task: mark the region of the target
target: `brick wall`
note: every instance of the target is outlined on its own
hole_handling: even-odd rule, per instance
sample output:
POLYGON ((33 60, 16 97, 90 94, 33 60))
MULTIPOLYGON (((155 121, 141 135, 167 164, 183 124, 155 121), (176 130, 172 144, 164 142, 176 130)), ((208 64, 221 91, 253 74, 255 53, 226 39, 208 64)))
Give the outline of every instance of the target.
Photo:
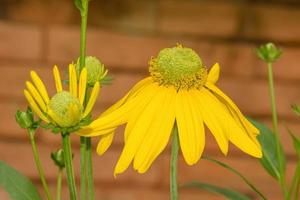
MULTIPOLYGON (((222 70, 221 79, 218 85, 233 99, 246 114, 263 121, 271 126, 271 118, 266 77, 267 69, 256 57, 252 51, 255 46, 266 41, 273 41, 280 45, 284 51, 282 58, 274 66, 277 102, 280 116, 282 140, 288 156, 288 176, 289 180, 295 165, 295 156, 290 139, 282 124, 287 124, 292 130, 300 132, 300 124, 289 109, 291 103, 300 103, 300 69, 297 61, 300 55, 300 2, 296 0, 272 0, 268 1, 232 0, 175 1, 167 0, 162 1, 108 0, 95 0, 91 2, 87 47, 88 54, 99 57, 108 68, 115 79, 114 84, 103 89, 94 114, 98 114, 122 96, 132 87, 135 82, 147 75, 147 62, 151 56, 156 55, 161 48, 172 46, 179 42, 196 50, 208 67, 219 61, 222 70)), ((24 83, 29 77, 29 70, 33 69, 39 72, 48 85, 53 86, 53 80, 49 74, 53 65, 57 64, 62 68, 78 57, 79 45, 79 15, 71 0, 52 1, 48 0, 2 0, 0 8, 0 127, 0 158, 19 170, 41 187, 34 164, 27 134, 17 126, 14 120, 15 111, 19 108, 25 108, 26 103, 22 94, 24 83)), ((157 159, 147 174, 139 175, 130 169, 116 179, 113 178, 113 169, 122 147, 121 129, 112 148, 101 158, 94 153, 94 162, 96 189, 98 199, 116 200, 153 200, 168 199, 168 178, 169 148, 157 159)), ((228 157, 224 158, 219 151, 214 140, 207 133, 206 153, 230 164, 241 171, 260 188, 272 200, 280 199, 280 191, 274 181, 260 167, 257 161, 243 154, 232 146, 228 157)), ((253 195, 240 179, 218 167, 203 160, 193 167, 187 167, 180 157, 179 178, 180 183, 195 179, 237 189, 248 194, 253 195)), ((51 189, 54 193, 56 180, 56 170, 49 157, 50 152, 61 146, 59 137, 40 130, 37 136, 40 152, 51 189)), ((181 199, 221 199, 206 192, 190 190, 181 190, 181 199)), ((78 137, 74 136, 73 141, 75 157, 76 173, 79 174, 79 146, 78 137)), ((0 189, 0 199, 8 199, 7 195, 0 189)))

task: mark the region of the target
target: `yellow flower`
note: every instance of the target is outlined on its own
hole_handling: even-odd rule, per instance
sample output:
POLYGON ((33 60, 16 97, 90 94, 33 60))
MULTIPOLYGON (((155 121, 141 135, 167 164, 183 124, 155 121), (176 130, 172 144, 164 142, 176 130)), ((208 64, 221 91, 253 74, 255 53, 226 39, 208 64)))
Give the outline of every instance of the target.
POLYGON ((114 105, 106 112, 88 126, 79 131, 81 135, 89 137, 102 135, 103 137, 98 146, 98 153, 102 154, 108 147, 111 143, 114 134, 107 134, 108 130, 113 130, 122 124, 126 124, 125 135, 125 145, 121 155, 115 168, 115 174, 124 172, 132 161, 134 169, 141 173, 146 172, 154 160, 165 148, 169 140, 174 124, 177 123, 181 150, 184 158, 188 165, 193 165, 200 159, 205 145, 205 135, 204 124, 209 128, 222 152, 226 155, 228 151, 228 145, 229 141, 246 153, 258 158, 262 156, 261 146, 255 137, 260 133, 242 114, 241 112, 231 99, 224 94, 215 84, 219 77, 219 65, 215 64, 208 73, 201 60, 197 54, 191 49, 178 46, 177 47, 164 49, 159 54, 157 58, 152 58, 150 62, 150 72, 151 76, 142 80, 122 99, 114 105))
POLYGON ((86 97, 87 77, 87 69, 83 68, 81 72, 79 78, 78 82, 76 72, 74 65, 70 63, 69 68, 69 91, 63 90, 62 84, 59 71, 56 65, 53 70, 54 79, 57 93, 50 98, 49 97, 47 90, 44 84, 38 75, 35 71, 31 71, 30 75, 33 82, 27 81, 26 84, 27 89, 24 90, 24 94, 29 103, 29 104, 32 109, 37 115, 40 118, 46 123, 50 123, 57 127, 63 128, 67 128, 76 126, 85 118, 86 118, 91 111, 93 107, 99 92, 100 88, 99 82, 96 82, 92 90, 88 103, 84 106, 83 104, 86 97))

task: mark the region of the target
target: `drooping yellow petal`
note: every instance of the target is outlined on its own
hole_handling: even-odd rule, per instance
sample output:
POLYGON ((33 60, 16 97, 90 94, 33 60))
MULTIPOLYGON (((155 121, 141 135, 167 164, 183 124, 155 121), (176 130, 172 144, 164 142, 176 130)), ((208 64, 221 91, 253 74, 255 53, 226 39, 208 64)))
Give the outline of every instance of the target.
POLYGON ((84 67, 81 72, 80 75, 79 82, 79 86, 78 97, 81 105, 83 105, 83 104, 85 97, 86 88, 87 82, 87 69, 84 67))
POLYGON ((77 97, 77 79, 76 70, 74 64, 70 64, 69 67, 69 90, 71 94, 75 97, 77 97))
POLYGON ((213 84, 207 84, 206 87, 212 91, 218 98, 221 101, 225 104, 226 104, 232 115, 241 128, 245 129, 250 137, 251 137, 253 141, 259 145, 259 143, 256 138, 256 137, 259 133, 259 130, 243 115, 234 102, 217 87, 213 84))
POLYGON ((99 155, 103 155, 106 151, 111 145, 114 137, 114 132, 112 133, 110 133, 102 136, 97 146, 97 152, 99 155))
MULTIPOLYGON (((153 119, 157 117, 156 112, 158 107, 160 103, 159 101, 160 99, 158 94, 157 93, 159 90, 159 86, 155 85, 156 86, 152 87, 152 91, 144 91, 141 95, 145 93, 145 92, 150 93, 156 93, 156 94, 151 100, 139 117, 136 120, 136 122, 132 130, 124 147, 121 155, 119 159, 115 168, 115 175, 124 172, 128 167, 141 144, 148 130, 149 129, 153 119)), ((142 100, 144 99, 139 99, 142 100)))
MULTIPOLYGON (((156 108, 155 113, 160 113, 159 117, 154 117, 151 124, 146 133, 142 143, 136 154, 134 158, 134 167, 139 173, 143 173, 147 171, 153 162, 157 157, 165 148, 169 140, 175 120, 175 113, 176 91, 173 87, 167 88, 162 87, 161 92, 159 103, 156 108)), ((131 135, 127 136, 131 138, 131 135)))
POLYGON ((57 92, 61 92, 62 90, 62 84, 60 74, 57 66, 55 65, 53 68, 53 74, 56 88, 57 92))
MULTIPOLYGON (((99 131, 107 129, 114 128, 126 122, 128 119, 133 109, 137 109, 146 105, 151 99, 155 93, 155 88, 157 84, 152 84, 148 85, 143 88, 143 92, 136 96, 136 97, 129 100, 126 103, 110 113, 100 117, 92 122, 90 125, 82 129, 77 133, 80 135, 89 137, 96 136, 97 136, 97 131, 99 131)), ((99 132, 102 133, 104 132, 99 132)))
POLYGON ((32 109, 38 116, 39 117, 44 121, 48 123, 49 123, 49 120, 47 118, 42 112, 34 100, 30 93, 26 90, 24 90, 24 94, 29 104, 32 109))
POLYGON ((43 99, 37 90, 31 82, 27 81, 26 84, 27 87, 33 98, 37 103, 43 112, 46 112, 46 105, 43 99))
POLYGON ((88 102, 84 112, 83 115, 83 117, 86 117, 91 111, 97 99, 99 93, 100 87, 100 86, 99 82, 96 82, 93 88, 88 102))
POLYGON ((192 165, 196 163, 200 158, 204 148, 205 140, 203 121, 202 122, 201 114, 197 108, 198 102, 193 99, 194 97, 195 90, 190 90, 188 91, 184 90, 178 92, 177 96, 176 105, 176 118, 178 129, 180 144, 182 152, 187 164, 192 165))
POLYGON ((33 82, 35 86, 41 95, 45 103, 48 104, 49 102, 49 98, 46 88, 44 84, 40 78, 35 71, 31 71, 30 74, 33 82))
POLYGON ((204 122, 210 130, 213 135, 215 138, 223 154, 227 155, 228 151, 228 136, 225 134, 228 132, 227 121, 223 114, 223 109, 220 109, 219 105, 214 101, 211 101, 210 95, 209 91, 204 88, 203 87, 200 91, 196 92, 195 93, 198 103, 199 101, 199 106, 201 106, 201 110, 200 111, 204 122))
POLYGON ((220 72, 220 67, 218 63, 217 63, 213 65, 208 74, 207 81, 208 82, 215 84, 218 81, 220 72))

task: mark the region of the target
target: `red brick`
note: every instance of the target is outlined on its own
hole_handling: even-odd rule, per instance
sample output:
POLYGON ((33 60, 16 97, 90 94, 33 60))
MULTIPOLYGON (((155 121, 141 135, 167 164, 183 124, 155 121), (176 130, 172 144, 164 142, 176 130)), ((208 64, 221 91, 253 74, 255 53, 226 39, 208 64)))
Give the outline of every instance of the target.
POLYGON ((159 24, 158 29, 163 32, 166 32, 171 34, 175 33, 180 34, 188 34, 216 36, 226 37, 231 36, 235 33, 238 27, 238 11, 237 7, 233 4, 223 3, 201 2, 185 1, 186 2, 178 1, 162 1, 160 3, 159 24))
POLYGON ((0 41, 1 45, 0 54, 0 58, 5 59, 9 58, 14 59, 39 59, 41 55, 40 56, 41 50, 41 32, 38 27, 28 25, 8 23, 0 21, 0 41))

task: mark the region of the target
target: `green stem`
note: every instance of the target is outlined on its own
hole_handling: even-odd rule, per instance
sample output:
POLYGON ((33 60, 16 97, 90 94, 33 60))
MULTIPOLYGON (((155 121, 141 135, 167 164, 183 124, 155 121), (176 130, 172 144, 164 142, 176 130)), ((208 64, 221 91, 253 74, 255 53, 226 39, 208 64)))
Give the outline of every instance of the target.
POLYGON ((52 199, 45 177, 44 171, 40 160, 39 155, 36 144, 34 136, 35 134, 35 130, 29 129, 29 134, 32 148, 34 156, 34 158, 39 175, 44 189, 46 194, 47 199, 50 200, 52 199))
POLYGON ((268 64, 268 73, 269 89, 269 93, 271 101, 272 114, 273 130, 274 134, 275 132, 276 145, 276 149, 280 173, 279 180, 281 188, 283 192, 285 200, 286 199, 288 199, 288 195, 287 188, 285 180, 285 176, 284 169, 282 161, 281 148, 279 132, 278 125, 278 116, 276 107, 275 94, 274 84, 273 77, 273 73, 272 64, 270 61, 268 64))
POLYGON ((83 10, 81 12, 81 25, 80 42, 80 62, 79 73, 84 66, 85 66, 85 62, 86 46, 86 38, 87 26, 88 8, 88 1, 90 0, 84 0, 82 1, 83 5, 83 10))
POLYGON ((88 188, 89 200, 94 200, 95 198, 94 186, 93 175, 92 157, 91 138, 86 138, 87 148, 87 180, 88 188))
POLYGON ((61 196, 62 184, 62 180, 63 168, 59 167, 57 179, 57 187, 56 200, 61 200, 61 196))
POLYGON ((291 197, 294 192, 294 199, 297 200, 299 199, 300 182, 300 162, 298 162, 296 166, 295 172, 293 178, 291 186, 289 192, 289 198, 291 197))
POLYGON ((177 164, 179 149, 179 143, 177 126, 175 123, 173 130, 172 150, 171 154, 170 169, 170 192, 171 200, 178 200, 178 196, 177 177, 177 164))
POLYGON ((69 133, 62 133, 62 139, 64 155, 65 163, 67 178, 68 188, 69 186, 70 198, 71 200, 75 200, 77 199, 76 194, 76 186, 74 176, 74 171, 72 161, 72 157, 71 146, 70 137, 69 133))
POLYGON ((80 183, 80 199, 84 200, 85 198, 86 200, 86 138, 84 137, 80 137, 80 178, 81 176, 80 183))

